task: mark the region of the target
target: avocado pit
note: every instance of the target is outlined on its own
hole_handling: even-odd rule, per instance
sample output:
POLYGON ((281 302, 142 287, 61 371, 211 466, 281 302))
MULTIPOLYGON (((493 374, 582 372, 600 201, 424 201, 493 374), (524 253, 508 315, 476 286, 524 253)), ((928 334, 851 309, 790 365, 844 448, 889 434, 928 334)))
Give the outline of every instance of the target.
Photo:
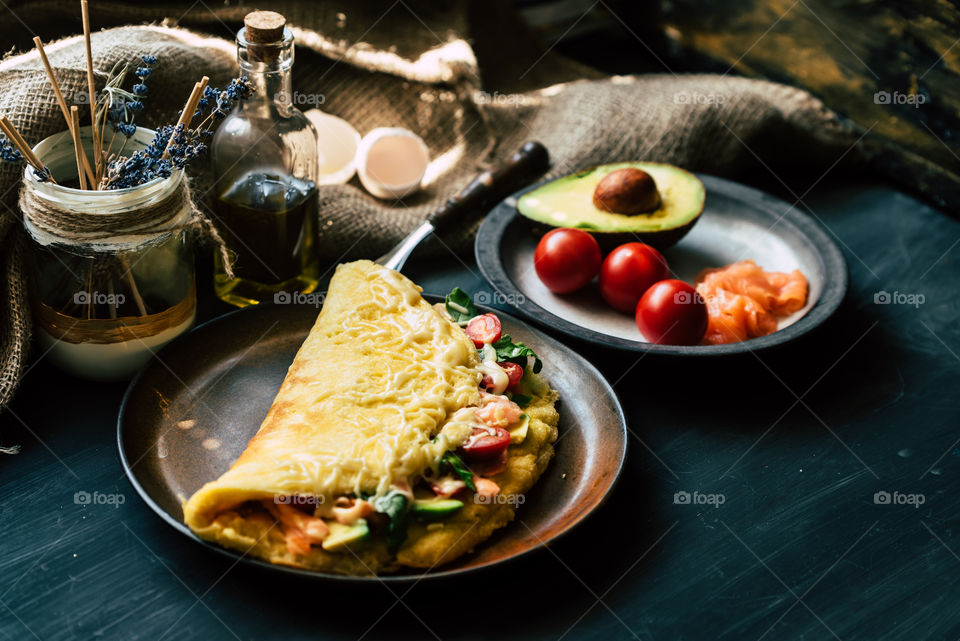
POLYGON ((631 167, 613 171, 606 175, 597 185, 593 194, 593 203, 596 208, 609 212, 626 215, 636 215, 653 211, 660 206, 661 200, 656 183, 651 175, 641 169, 631 167))

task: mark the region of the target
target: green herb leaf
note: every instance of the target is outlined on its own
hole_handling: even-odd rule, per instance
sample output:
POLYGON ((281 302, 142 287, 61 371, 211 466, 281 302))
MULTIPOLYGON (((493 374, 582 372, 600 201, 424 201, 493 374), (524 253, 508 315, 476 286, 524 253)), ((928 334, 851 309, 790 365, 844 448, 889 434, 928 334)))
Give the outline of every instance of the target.
POLYGON ((534 397, 520 394, 515 394, 508 392, 510 399, 515 403, 522 408, 526 407, 532 400, 532 398, 534 397))
POLYGON ((474 474, 458 456, 452 451, 446 451, 441 458, 441 464, 446 464, 466 485, 471 491, 476 492, 476 487, 473 478, 474 474))
POLYGON ((533 357, 534 360, 533 373, 539 373, 542 368, 542 362, 533 350, 521 342, 514 343, 509 335, 504 334, 501 338, 492 345, 496 352, 498 361, 505 362, 513 362, 526 368, 528 365, 528 357, 533 357))
POLYGON ((397 490, 393 490, 387 494, 373 500, 373 506, 376 511, 387 515, 390 519, 387 529, 386 538, 389 551, 394 554, 406 539, 409 520, 409 502, 406 495, 397 490))
POLYGON ((460 325, 466 325, 468 321, 479 314, 469 295, 458 287, 445 297, 445 308, 452 318, 456 322, 460 325))

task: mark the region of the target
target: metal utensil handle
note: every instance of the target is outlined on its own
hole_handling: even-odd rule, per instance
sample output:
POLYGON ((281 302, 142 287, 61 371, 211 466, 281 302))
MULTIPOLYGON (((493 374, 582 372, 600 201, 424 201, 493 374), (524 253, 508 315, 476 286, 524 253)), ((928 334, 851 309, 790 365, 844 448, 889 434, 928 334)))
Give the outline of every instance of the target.
POLYGON ((473 222, 473 218, 485 215, 488 208, 528 184, 541 175, 549 168, 549 155, 546 148, 538 141, 528 141, 508 159, 481 173, 459 193, 449 199, 426 218, 436 230, 442 230, 454 222, 463 225, 473 222))
POLYGON ((431 223, 425 221, 416 228, 405 237, 391 250, 376 260, 376 263, 388 268, 399 271, 403 266, 416 247, 428 236, 435 230, 431 223))

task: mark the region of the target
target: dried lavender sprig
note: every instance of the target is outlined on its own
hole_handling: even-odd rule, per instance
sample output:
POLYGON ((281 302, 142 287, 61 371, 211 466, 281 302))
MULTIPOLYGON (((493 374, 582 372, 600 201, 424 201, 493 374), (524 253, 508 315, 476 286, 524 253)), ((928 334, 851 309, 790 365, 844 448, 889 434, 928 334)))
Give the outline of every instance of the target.
POLYGON ((39 181, 44 182, 55 182, 49 169, 43 164, 6 116, 0 116, 0 128, 7 137, 1 144, 4 150, 0 160, 7 162, 15 162, 24 161, 32 166, 39 181))
POLYGON ((0 139, 0 157, 4 162, 15 163, 23 162, 23 156, 19 150, 9 141, 5 139, 0 139))
POLYGON ((109 159, 116 133, 121 133, 128 139, 136 133, 137 127, 135 123, 136 115, 144 110, 143 100, 147 97, 147 89, 146 80, 152 72, 154 66, 157 62, 157 57, 150 55, 141 55, 140 60, 144 66, 138 66, 135 71, 138 82, 134 84, 131 91, 123 90, 122 85, 126 75, 129 71, 131 64, 127 63, 118 71, 116 66, 109 79, 98 102, 98 111, 106 110, 103 115, 106 123, 110 125, 114 132, 105 152, 109 159))
POLYGON ((168 177, 175 168, 182 168, 205 155, 208 150, 207 140, 211 136, 216 125, 228 115, 235 105, 252 95, 255 89, 246 77, 237 77, 223 90, 207 87, 194 114, 195 119, 207 114, 196 128, 185 128, 181 125, 176 126, 166 125, 158 129, 150 145, 127 158, 119 158, 109 164, 107 175, 102 184, 102 188, 117 189, 139 185, 154 179, 168 177), (166 150, 168 158, 162 158, 166 150))

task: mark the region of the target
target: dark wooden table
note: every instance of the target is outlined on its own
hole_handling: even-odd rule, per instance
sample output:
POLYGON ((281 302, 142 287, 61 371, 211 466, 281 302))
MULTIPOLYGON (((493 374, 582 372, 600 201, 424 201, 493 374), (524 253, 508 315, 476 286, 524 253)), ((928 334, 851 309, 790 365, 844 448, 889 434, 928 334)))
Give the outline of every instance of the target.
MULTIPOLYGON (((4 444, 23 443, 22 454, 0 458, 0 638, 7 639, 447 639, 866 639, 956 639, 960 632, 960 533, 960 396, 959 223, 890 188, 870 183, 821 185, 804 199, 837 237, 849 261, 852 288, 839 312, 816 334, 777 352, 701 362, 613 353, 566 341, 597 363, 620 393, 632 430, 628 466, 611 500, 580 529, 531 558, 466 580, 390 588, 379 584, 362 591, 266 573, 212 554, 168 527, 142 503, 122 474, 115 450, 115 420, 123 387, 69 379, 40 360, 29 372, 11 412, 0 417, 4 444), (122 496, 119 506, 75 504, 77 491, 122 496), (875 303, 878 292, 925 297, 920 305, 875 303), (677 503, 677 492, 697 492, 720 506, 677 503)), ((455 284, 478 292, 486 287, 468 255, 441 261, 414 261, 406 272, 430 292, 445 292, 455 284)), ((222 310, 207 300, 206 316, 222 310)))

